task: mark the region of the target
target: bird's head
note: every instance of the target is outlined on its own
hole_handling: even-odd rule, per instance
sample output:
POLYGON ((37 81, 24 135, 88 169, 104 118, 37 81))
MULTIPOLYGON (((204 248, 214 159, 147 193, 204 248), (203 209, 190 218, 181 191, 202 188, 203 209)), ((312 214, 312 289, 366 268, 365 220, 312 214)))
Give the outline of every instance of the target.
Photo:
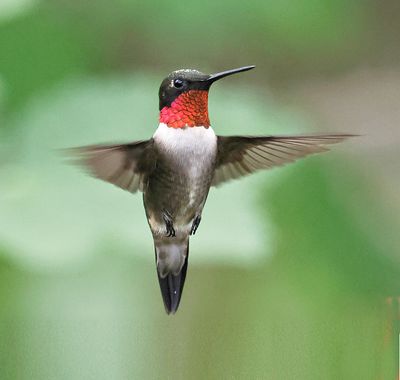
POLYGON ((160 123, 163 123, 172 128, 178 128, 202 126, 208 128, 210 125, 208 113, 208 92, 211 85, 216 81, 224 77, 252 69, 256 66, 246 66, 239 68, 209 75, 193 69, 184 69, 175 71, 168 75, 162 82, 159 91, 160 119, 160 123))

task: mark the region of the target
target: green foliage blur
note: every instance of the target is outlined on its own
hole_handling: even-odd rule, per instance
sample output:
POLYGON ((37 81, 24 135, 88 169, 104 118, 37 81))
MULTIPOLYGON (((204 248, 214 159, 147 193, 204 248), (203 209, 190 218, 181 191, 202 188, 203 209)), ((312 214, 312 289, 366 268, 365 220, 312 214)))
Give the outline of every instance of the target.
POLYGON ((245 2, 219 1, 157 1, 0 0, 0 314, 0 379, 299 379, 393 379, 397 378, 400 301, 399 219, 400 68, 400 12, 397 1, 275 0, 245 2), (153 246, 140 198, 88 177, 66 162, 59 150, 73 146, 150 138, 158 123, 158 84, 172 70, 188 67, 213 72, 253 64, 257 69, 219 82, 210 92, 210 122, 218 134, 279 134, 339 132, 361 134, 327 153, 211 190, 198 233, 191 240, 190 263, 181 305, 175 317, 165 315, 155 272, 153 246))

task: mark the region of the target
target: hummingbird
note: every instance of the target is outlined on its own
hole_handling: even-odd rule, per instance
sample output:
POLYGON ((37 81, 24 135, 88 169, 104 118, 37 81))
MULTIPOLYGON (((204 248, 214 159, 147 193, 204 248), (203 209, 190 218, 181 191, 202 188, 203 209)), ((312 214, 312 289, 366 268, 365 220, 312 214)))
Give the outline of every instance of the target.
POLYGON ((160 288, 166 312, 174 314, 179 306, 187 272, 189 252, 189 238, 196 233, 202 217, 202 213, 210 188, 221 184, 230 180, 243 177, 260 170, 282 165, 311 154, 326 151, 329 145, 340 142, 351 135, 342 134, 285 136, 222 136, 216 135, 210 123, 208 111, 208 96, 211 85, 222 78, 253 69, 253 65, 225 71, 209 75, 194 69, 183 69, 172 72, 163 80, 159 89, 159 124, 151 139, 115 145, 97 145, 75 148, 79 163, 85 167, 91 175, 132 193, 142 192, 145 211, 154 242, 156 267, 160 288))

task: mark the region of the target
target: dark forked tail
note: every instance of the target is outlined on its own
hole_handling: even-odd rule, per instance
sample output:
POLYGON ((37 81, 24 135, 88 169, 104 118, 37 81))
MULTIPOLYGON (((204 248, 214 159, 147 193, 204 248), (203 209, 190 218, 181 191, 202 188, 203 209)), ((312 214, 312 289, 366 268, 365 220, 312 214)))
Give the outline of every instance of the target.
POLYGON ((188 240, 184 243, 186 244, 178 245, 173 244, 161 247, 156 245, 155 250, 157 273, 161 292, 165 308, 167 314, 174 314, 178 309, 184 286, 188 264, 189 246, 188 240), (164 260, 167 264, 163 264, 164 260), (179 261, 177 256, 181 259, 179 261))

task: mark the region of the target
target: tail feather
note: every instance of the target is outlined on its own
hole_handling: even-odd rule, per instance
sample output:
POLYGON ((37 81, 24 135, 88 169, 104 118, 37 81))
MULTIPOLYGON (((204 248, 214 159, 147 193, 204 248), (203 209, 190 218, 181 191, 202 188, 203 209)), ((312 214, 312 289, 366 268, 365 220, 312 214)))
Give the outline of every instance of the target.
MULTIPOLYGON (((165 308, 167 314, 174 314, 177 310, 179 306, 182 294, 185 281, 188 263, 189 248, 189 244, 187 241, 183 265, 178 273, 171 272, 165 273, 167 274, 160 273, 160 269, 157 264, 157 273, 161 292, 165 308)), ((157 246, 156 248, 156 263, 157 261, 157 246)))

